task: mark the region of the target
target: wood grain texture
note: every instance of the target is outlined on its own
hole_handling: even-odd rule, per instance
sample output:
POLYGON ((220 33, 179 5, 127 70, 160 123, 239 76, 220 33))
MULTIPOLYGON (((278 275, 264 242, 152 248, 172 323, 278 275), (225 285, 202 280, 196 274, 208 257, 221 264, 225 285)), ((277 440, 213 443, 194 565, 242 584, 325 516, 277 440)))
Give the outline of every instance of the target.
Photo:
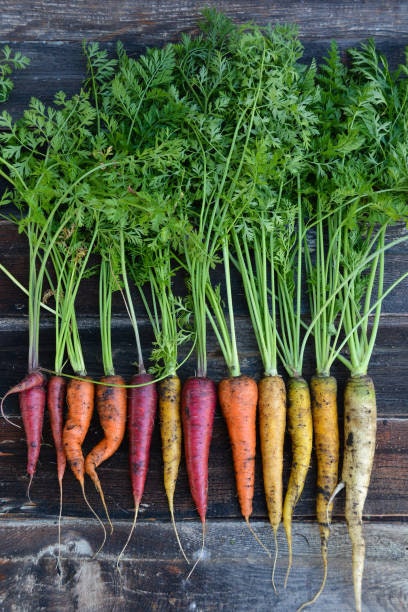
MULTIPOLYGON (((55 570, 57 547, 56 524, 50 521, 9 521, 7 529, 0 527, 2 546, 0 557, 0 605, 3 610, 49 610, 67 612, 72 610, 110 612, 114 610, 184 610, 245 612, 250 609, 265 612, 275 609, 284 612, 294 611, 317 587, 321 574, 318 530, 314 525, 297 524, 294 535, 294 564, 287 590, 283 589, 286 558, 286 547, 281 533, 279 534, 280 556, 276 573, 278 594, 274 594, 271 583, 271 561, 255 541, 243 523, 209 522, 204 555, 190 579, 186 581, 188 569, 177 548, 170 524, 141 522, 121 564, 121 576, 116 569, 116 558, 130 526, 124 522, 115 523, 115 531, 100 554, 91 558, 100 542, 100 531, 93 521, 65 520, 62 526, 62 580, 55 570)), ((408 604, 407 550, 408 526, 403 523, 365 525, 365 534, 368 542, 366 568, 364 580, 364 609, 374 612, 404 610, 408 604)), ((314 611, 353 611, 353 598, 349 563, 350 549, 344 525, 334 524, 329 551, 329 581, 314 611)), ((200 551, 200 526, 196 521, 180 526, 180 535, 192 560, 200 551)), ((271 529, 263 522, 254 522, 253 526, 262 541, 272 547, 271 529)))
POLYGON ((113 54, 118 39, 123 42, 129 54, 139 54, 152 45, 160 46, 179 39, 181 32, 194 33, 203 8, 209 6, 222 10, 238 24, 253 20, 259 24, 290 23, 297 24, 300 38, 304 45, 304 60, 320 59, 327 53, 331 39, 337 40, 341 50, 356 45, 369 38, 374 38, 379 50, 385 53, 392 67, 404 61, 404 50, 408 43, 408 4, 403 0, 387 1, 343 1, 291 0, 287 2, 241 1, 174 1, 147 2, 127 0, 56 2, 16 0, 3 0, 0 16, 0 41, 9 43, 31 59, 30 69, 15 75, 15 89, 7 106, 13 114, 19 115, 26 106, 31 96, 38 96, 47 103, 51 103, 55 92, 62 89, 71 95, 79 87, 85 73, 85 65, 81 45, 85 41, 98 41, 113 54))
POLYGON ((408 9, 405 0, 386 1, 376 0, 357 2, 353 0, 327 2, 290 0, 284 3, 279 2, 223 0, 194 1, 168 0, 147 2, 143 1, 123 0, 88 1, 72 0, 68 3, 63 0, 56 1, 34 0, 30 2, 19 0, 3 0, 0 27, 0 39, 11 41, 76 41, 84 39, 110 40, 119 38, 130 39, 135 37, 142 38, 145 45, 158 40, 164 41, 171 40, 180 32, 194 29, 203 7, 210 6, 221 10, 239 23, 253 20, 258 23, 275 22, 290 22, 298 24, 301 36, 307 38, 328 40, 333 37, 342 39, 363 38, 373 35, 387 39, 408 36, 408 9))

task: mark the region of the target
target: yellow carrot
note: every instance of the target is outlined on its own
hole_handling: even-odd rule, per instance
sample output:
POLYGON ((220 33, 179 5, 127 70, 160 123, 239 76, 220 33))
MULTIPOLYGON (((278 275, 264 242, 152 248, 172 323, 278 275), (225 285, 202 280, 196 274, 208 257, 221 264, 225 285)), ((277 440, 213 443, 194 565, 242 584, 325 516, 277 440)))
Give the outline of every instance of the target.
POLYGON ((283 493, 283 463, 284 443, 286 424, 286 388, 282 377, 278 375, 264 377, 258 382, 259 396, 258 404, 259 410, 259 426, 264 488, 269 520, 274 533, 275 549, 275 557, 272 575, 272 582, 275 590, 274 572, 278 553, 278 547, 277 532, 282 519, 283 493))
POLYGON ((179 377, 175 374, 168 376, 158 384, 160 426, 162 445, 162 453, 164 469, 164 486, 168 501, 169 509, 176 537, 181 551, 186 560, 188 561, 180 541, 175 521, 174 512, 174 499, 176 483, 178 475, 182 451, 182 430, 180 405, 181 399, 181 382, 179 377))
POLYGON ((302 377, 291 377, 288 383, 288 405, 287 409, 288 421, 288 430, 290 435, 292 448, 292 462, 289 480, 283 507, 283 523, 288 545, 288 563, 285 581, 286 586, 292 564, 292 520, 293 512, 303 490, 310 463, 312 449, 313 431, 309 385, 302 377))
POLYGON ((328 565, 328 544, 333 503, 331 497, 338 481, 339 451, 339 435, 337 405, 337 383, 335 378, 331 376, 317 375, 312 377, 310 385, 312 402, 313 432, 317 466, 316 493, 316 515, 320 533, 321 551, 323 566, 323 577, 319 588, 313 597, 299 608, 298 612, 306 607, 315 603, 324 589, 327 577, 328 565))

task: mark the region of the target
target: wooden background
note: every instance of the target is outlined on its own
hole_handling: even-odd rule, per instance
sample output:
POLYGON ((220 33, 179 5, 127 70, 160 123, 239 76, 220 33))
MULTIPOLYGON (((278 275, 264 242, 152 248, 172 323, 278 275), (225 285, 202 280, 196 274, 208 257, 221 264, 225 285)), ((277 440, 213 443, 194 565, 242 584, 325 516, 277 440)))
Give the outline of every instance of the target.
MULTIPOLYGON (((280 553, 277 571, 278 595, 271 587, 271 562, 250 534, 240 518, 234 488, 229 445, 223 420, 217 411, 210 461, 208 528, 205 555, 187 583, 188 569, 178 550, 170 523, 162 484, 159 434, 155 430, 149 474, 139 524, 124 559, 121 575, 116 570, 116 557, 128 534, 133 509, 127 467, 126 443, 99 471, 116 529, 101 554, 92 559, 101 537, 100 527, 89 515, 73 477, 66 473, 62 528, 63 576, 56 573, 58 494, 50 432, 46 421, 40 465, 31 490, 32 505, 26 499, 25 442, 22 432, 0 419, 0 610, 100 610, 226 610, 293 610, 314 592, 321 578, 318 531, 314 521, 314 467, 312 463, 304 493, 296 509, 294 529, 294 565, 287 591, 282 588, 287 553, 284 538, 279 535, 280 553)), ((86 0, 56 1, 2 0, 0 16, 0 44, 8 43, 31 58, 30 68, 15 75, 15 88, 5 108, 18 117, 33 94, 50 103, 56 90, 76 91, 85 73, 81 47, 83 40, 97 40, 113 49, 117 40, 122 40, 130 53, 139 54, 148 45, 160 45, 178 38, 181 31, 194 32, 202 6, 215 5, 238 22, 297 22, 307 58, 324 56, 333 37, 344 49, 372 36, 394 66, 403 60, 408 40, 408 2, 350 1, 222 2, 86 0)), ((365 611, 408 610, 408 307, 408 285, 404 283, 389 297, 370 370, 376 384, 378 397, 378 436, 374 471, 365 510, 367 553, 363 600, 365 611)), ((0 276, 0 395, 25 374, 27 355, 27 306, 24 296, 4 276, 0 276)), ((342 495, 335 501, 335 518, 330 549, 328 585, 314 610, 353 610, 349 543, 343 520, 342 495)), ((81 326, 90 375, 101 375, 95 288, 91 284, 83 288, 80 298, 81 326)), ((200 548, 200 527, 188 490, 186 475, 182 466, 176 494, 177 518, 183 543, 192 558, 200 548)), ((7 222, 0 222, 0 260, 24 283, 26 279, 27 255, 24 241, 7 222)), ((129 378, 136 353, 125 314, 118 301, 115 306, 114 358, 118 370, 129 378)), ((244 306, 239 311, 240 346, 245 371, 258 377, 262 370, 244 306)), ((267 524, 259 460, 252 524, 265 544, 273 549, 271 533, 267 524)), ((52 367, 52 321, 44 319, 41 340, 42 365, 52 367)), ((407 267, 408 246, 389 254, 388 283, 407 267)), ((209 373, 218 381, 225 373, 222 357, 216 347, 209 356, 209 373)), ((95 420, 86 444, 90 447, 99 439, 100 429, 95 420)), ((148 325, 142 321, 142 339, 148 351, 151 335, 148 325)), ((7 414, 18 416, 17 402, 11 397, 6 406, 7 414)), ((347 373, 339 366, 334 373, 338 376, 341 394, 347 373)), ((307 355, 304 376, 312 375, 313 361, 307 355)), ((188 362, 180 372, 183 378, 192 373, 193 364, 188 362)), ((89 498, 99 510, 97 497, 89 486, 89 498)), ((290 456, 287 452, 285 467, 286 480, 290 456)))

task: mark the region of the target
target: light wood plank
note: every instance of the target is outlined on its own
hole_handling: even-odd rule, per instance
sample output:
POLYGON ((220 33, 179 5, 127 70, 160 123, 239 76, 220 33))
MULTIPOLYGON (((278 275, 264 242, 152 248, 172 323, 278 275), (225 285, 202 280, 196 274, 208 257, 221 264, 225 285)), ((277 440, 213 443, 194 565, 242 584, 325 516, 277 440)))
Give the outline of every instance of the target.
MULTIPOLYGON (((129 522, 115 523, 115 531, 102 552, 93 559, 92 556, 100 542, 101 532, 93 521, 64 520, 62 527, 62 579, 56 571, 57 531, 55 522, 43 520, 37 522, 9 521, 6 528, 0 527, 2 546, 0 561, 0 603, 2 610, 58 610, 62 612, 73 610, 109 612, 113 610, 197 610, 204 612, 215 610, 232 610, 242 612, 252 609, 262 612, 277 609, 283 612, 292 611, 313 594, 321 578, 319 539, 316 526, 303 523, 295 524, 294 563, 286 592, 282 587, 286 566, 286 548, 283 536, 279 535, 280 553, 276 575, 278 594, 274 594, 271 583, 271 562, 242 522, 209 522, 206 537, 205 552, 190 579, 185 581, 189 568, 181 558, 170 524, 141 522, 123 558, 120 576, 116 569, 117 556, 129 531, 129 522)), ((408 525, 399 523, 365 525, 367 554, 363 588, 364 609, 371 612, 406 610, 408 589, 407 561, 408 525)), ((313 609, 317 611, 354 610, 350 568, 350 546, 344 524, 335 524, 332 531, 329 553, 329 575, 326 589, 313 609)), ((200 550, 200 525, 195 522, 180 525, 180 535, 190 557, 194 559, 200 550)), ((270 529, 265 523, 254 522, 253 526, 261 540, 272 548, 270 529)))

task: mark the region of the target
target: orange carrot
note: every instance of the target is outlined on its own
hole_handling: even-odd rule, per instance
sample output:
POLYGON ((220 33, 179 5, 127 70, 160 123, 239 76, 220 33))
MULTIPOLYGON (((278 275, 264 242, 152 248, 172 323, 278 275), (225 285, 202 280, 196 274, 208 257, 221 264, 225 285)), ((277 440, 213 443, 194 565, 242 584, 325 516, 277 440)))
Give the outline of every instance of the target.
POLYGON ((101 484, 96 469, 100 465, 114 454, 119 447, 124 437, 126 426, 127 404, 127 392, 124 379, 121 376, 113 375, 101 377, 101 384, 96 385, 96 392, 95 396, 96 404, 96 408, 104 435, 103 439, 90 451, 85 460, 85 471, 91 478, 99 494, 109 522, 110 520, 101 484))
POLYGON ((258 388, 255 380, 245 375, 240 375, 223 379, 218 385, 218 395, 220 406, 226 422, 231 443, 237 492, 242 515, 247 523, 252 512, 252 504, 254 492, 255 472, 256 437, 256 412, 258 396, 258 388))
POLYGON ((91 423, 94 407, 95 386, 89 376, 76 379, 71 379, 67 386, 66 398, 68 409, 67 417, 63 431, 63 445, 67 461, 73 473, 80 485, 84 501, 103 529, 103 539, 98 551, 102 548, 106 539, 106 530, 100 518, 88 500, 85 491, 85 463, 82 446, 91 423))

